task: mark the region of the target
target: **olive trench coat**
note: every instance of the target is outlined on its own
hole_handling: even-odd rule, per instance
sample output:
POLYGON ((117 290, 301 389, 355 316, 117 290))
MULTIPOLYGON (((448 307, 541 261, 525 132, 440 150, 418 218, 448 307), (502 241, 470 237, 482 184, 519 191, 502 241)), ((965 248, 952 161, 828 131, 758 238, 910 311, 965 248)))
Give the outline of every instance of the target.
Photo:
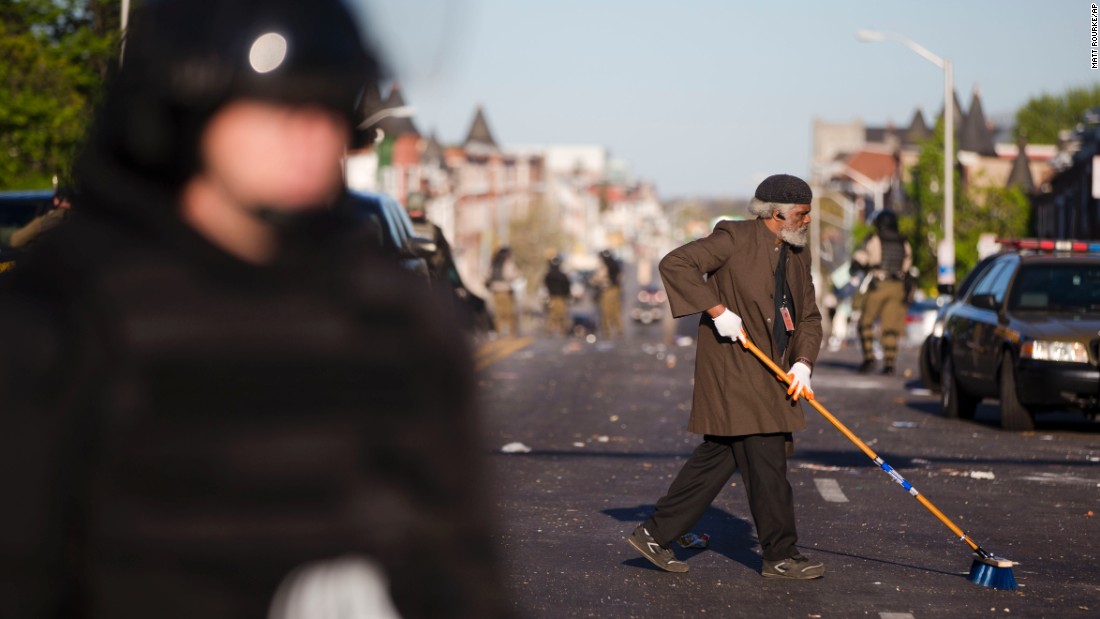
POLYGON ((786 395, 787 387, 747 349, 718 334, 706 310, 721 303, 741 317, 749 339, 785 370, 800 356, 816 362, 822 338, 821 321, 810 271, 810 249, 788 246, 787 282, 794 303, 796 327, 789 340, 786 357, 781 359, 771 336, 775 312, 775 272, 779 256, 777 236, 759 219, 750 221, 721 221, 710 235, 677 248, 662 258, 659 268, 675 318, 703 312, 699 325, 693 404, 688 429, 692 433, 728 436, 793 432, 805 428, 806 423, 801 406, 786 395))

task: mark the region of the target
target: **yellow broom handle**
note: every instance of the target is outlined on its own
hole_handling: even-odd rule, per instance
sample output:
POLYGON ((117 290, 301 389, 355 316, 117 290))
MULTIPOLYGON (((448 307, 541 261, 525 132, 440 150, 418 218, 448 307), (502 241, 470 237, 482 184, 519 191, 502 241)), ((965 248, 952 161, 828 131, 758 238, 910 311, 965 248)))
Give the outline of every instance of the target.
MULTIPOLYGON (((838 419, 814 399, 806 399, 812 406, 865 454, 905 488, 925 507, 963 541, 967 543, 973 550, 978 551, 980 547, 945 515, 887 464, 881 460, 876 453, 838 419)), ((746 337, 743 332, 742 344, 770 369, 786 384, 790 384, 791 380, 787 374, 746 337)))

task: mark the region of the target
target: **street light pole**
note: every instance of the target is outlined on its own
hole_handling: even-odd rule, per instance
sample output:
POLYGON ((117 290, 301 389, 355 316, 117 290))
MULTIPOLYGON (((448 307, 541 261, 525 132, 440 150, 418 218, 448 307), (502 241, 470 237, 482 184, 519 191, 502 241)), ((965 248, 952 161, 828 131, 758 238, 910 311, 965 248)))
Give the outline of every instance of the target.
POLYGON ((949 59, 939 57, 922 46, 903 36, 867 30, 859 30, 856 35, 858 40, 866 42, 888 40, 895 40, 931 62, 944 71, 944 120, 945 124, 944 161, 944 238, 938 249, 938 285, 947 290, 953 289, 955 280, 954 205, 954 96, 952 63, 949 59))
POLYGON ((950 60, 945 58, 943 62, 945 81, 945 96, 944 176, 944 240, 938 252, 939 271, 937 281, 948 292, 953 291, 955 280, 954 206, 954 104, 952 66, 950 60))

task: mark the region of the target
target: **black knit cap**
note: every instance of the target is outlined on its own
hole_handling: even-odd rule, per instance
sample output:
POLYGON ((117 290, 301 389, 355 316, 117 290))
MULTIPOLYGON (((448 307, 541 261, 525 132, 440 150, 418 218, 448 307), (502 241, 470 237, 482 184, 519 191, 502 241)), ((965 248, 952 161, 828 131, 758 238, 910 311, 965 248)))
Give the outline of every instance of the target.
POLYGON ((812 200, 812 192, 810 186, 800 178, 785 174, 777 174, 768 177, 756 188, 755 198, 764 202, 780 204, 810 204, 812 200))

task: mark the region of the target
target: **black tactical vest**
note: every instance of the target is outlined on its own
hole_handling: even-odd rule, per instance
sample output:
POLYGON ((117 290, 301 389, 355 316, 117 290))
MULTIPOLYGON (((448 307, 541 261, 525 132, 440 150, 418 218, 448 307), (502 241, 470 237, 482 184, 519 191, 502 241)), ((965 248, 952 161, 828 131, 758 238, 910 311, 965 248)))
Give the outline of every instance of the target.
POLYGON ((881 250, 882 256, 881 267, 888 277, 900 277, 903 273, 903 268, 905 256, 905 249, 904 242, 900 237, 891 235, 891 237, 879 237, 881 245, 881 250))

